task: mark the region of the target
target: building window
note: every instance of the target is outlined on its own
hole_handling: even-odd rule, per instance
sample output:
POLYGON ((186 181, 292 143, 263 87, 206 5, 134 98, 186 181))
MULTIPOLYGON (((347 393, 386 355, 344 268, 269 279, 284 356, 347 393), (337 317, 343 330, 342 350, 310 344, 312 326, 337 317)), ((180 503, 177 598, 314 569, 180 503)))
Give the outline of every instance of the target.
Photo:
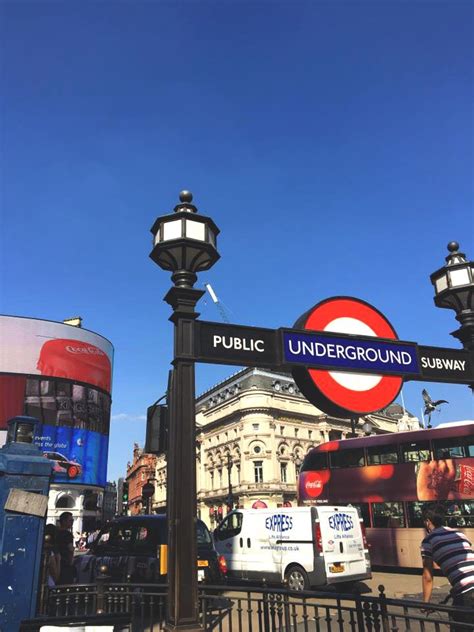
POLYGON ((259 425, 258 423, 254 423, 253 425, 252 423, 253 429, 254 431, 258 431, 259 429, 259 425))
POLYGON ((263 461, 254 461, 254 477, 255 483, 262 483, 263 481, 263 461))
POLYGON ((295 428, 294 431, 295 437, 298 437, 298 433, 299 429, 297 428, 295 428))
POLYGON ((287 483, 287 463, 282 462, 280 465, 281 482, 287 483))
POLYGON ((308 430, 308 439, 311 440, 312 438, 312 430, 308 430))
POLYGON ((222 469, 220 469, 218 470, 219 480, 219 487, 222 488, 223 484, 223 478, 222 480, 223 473, 222 469))
POLYGON ((240 480, 241 470, 239 464, 237 467, 237 481, 240 486, 241 478, 240 480))
POLYGON ((214 488, 214 472, 212 471, 210 471, 211 487, 212 491, 214 488))

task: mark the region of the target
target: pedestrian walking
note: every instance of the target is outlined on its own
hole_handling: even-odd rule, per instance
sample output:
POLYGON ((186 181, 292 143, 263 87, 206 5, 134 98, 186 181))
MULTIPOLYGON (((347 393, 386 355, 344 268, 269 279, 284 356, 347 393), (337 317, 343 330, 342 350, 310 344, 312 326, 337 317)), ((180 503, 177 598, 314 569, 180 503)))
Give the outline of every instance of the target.
POLYGON ((72 513, 66 511, 61 514, 59 518, 59 526, 56 538, 57 549, 61 557, 60 564, 60 575, 57 584, 70 584, 74 582, 74 568, 73 564, 74 550, 74 544, 72 530, 73 522, 73 517, 72 513))
POLYGON ((452 632, 460 632, 467 629, 462 625, 456 625, 456 623, 472 623, 474 619, 474 554, 471 543, 463 533, 453 528, 444 526, 445 518, 445 511, 443 506, 438 504, 425 507, 422 512, 423 523, 428 533, 421 543, 421 553, 423 561, 422 587, 423 593, 423 601, 427 603, 431 600, 433 585, 433 568, 434 562, 440 567, 441 571, 451 584, 451 595, 453 599, 453 605, 472 609, 472 613, 454 612, 451 619, 455 622, 451 627, 452 632))

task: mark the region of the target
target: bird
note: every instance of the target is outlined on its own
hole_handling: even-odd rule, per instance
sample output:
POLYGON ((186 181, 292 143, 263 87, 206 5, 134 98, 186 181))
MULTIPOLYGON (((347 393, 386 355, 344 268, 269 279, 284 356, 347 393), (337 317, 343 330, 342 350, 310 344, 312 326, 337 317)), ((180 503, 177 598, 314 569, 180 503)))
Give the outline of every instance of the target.
POLYGON ((426 390, 427 389, 423 389, 422 395, 425 405, 424 415, 428 415, 428 428, 432 427, 431 426, 431 414, 436 410, 437 410, 440 405, 444 403, 450 403, 446 400, 441 399, 434 402, 432 399, 426 390))

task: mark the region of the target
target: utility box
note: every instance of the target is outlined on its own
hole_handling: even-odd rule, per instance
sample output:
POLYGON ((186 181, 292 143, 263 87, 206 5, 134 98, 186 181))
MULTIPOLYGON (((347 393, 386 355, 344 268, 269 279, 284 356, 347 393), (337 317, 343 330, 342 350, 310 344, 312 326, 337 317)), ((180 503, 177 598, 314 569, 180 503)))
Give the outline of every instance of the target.
POLYGON ((36 606, 39 584, 43 535, 52 467, 51 461, 44 457, 39 449, 32 443, 38 419, 23 416, 11 419, 8 423, 7 441, 0 451, 0 631, 5 632, 16 632, 20 627, 21 620, 34 617, 36 613, 36 606))

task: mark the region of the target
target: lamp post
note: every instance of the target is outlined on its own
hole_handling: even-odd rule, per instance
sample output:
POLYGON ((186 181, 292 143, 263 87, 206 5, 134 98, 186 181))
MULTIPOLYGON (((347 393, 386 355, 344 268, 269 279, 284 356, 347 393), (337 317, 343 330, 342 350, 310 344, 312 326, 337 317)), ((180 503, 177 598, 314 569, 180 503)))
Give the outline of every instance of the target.
POLYGON ((474 351, 474 262, 466 260, 465 254, 459 251, 459 244, 454 241, 449 243, 447 247, 450 254, 446 258, 446 265, 431 274, 430 278, 435 290, 434 301, 437 307, 453 309, 456 313, 456 318, 461 325, 459 329, 450 334, 459 339, 466 350, 474 351))
POLYGON ((233 463, 232 458, 229 451, 227 454, 227 459, 228 481, 228 491, 227 502, 228 514, 233 508, 234 500, 232 490, 231 476, 233 463))
POLYGON ((194 321, 199 316, 194 307, 205 292, 193 288, 198 272, 210 269, 219 258, 216 243, 219 230, 210 218, 197 214, 197 209, 192 203, 193 196, 189 191, 183 191, 173 213, 157 218, 151 230, 153 237, 153 249, 150 256, 162 269, 171 271, 174 285, 163 299, 174 309, 170 319, 174 325, 174 353, 169 398, 169 442, 167 465, 168 565, 168 605, 166 619, 166 630, 200 630, 197 588, 196 557, 196 476, 195 453, 195 378, 193 357, 194 353, 194 321))
POLYGON ((351 430, 350 436, 351 438, 355 438, 357 437, 356 428, 359 422, 359 418, 358 416, 354 416, 350 418, 351 430))

